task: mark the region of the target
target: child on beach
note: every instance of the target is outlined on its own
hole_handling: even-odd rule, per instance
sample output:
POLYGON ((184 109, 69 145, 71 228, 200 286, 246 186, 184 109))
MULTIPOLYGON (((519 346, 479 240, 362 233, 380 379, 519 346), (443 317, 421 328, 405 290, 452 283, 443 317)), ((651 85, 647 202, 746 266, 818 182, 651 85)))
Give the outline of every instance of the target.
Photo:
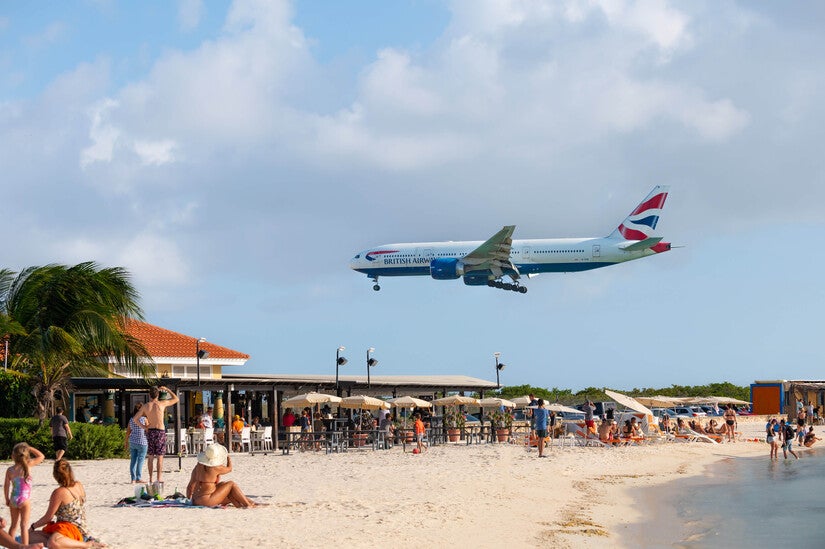
POLYGON ((30 468, 43 462, 45 458, 44 454, 35 448, 24 442, 14 445, 12 455, 13 465, 7 469, 4 484, 4 492, 6 505, 10 508, 11 522, 9 533, 12 537, 19 525, 21 532, 20 536, 23 546, 29 543, 30 498, 32 483, 30 468))

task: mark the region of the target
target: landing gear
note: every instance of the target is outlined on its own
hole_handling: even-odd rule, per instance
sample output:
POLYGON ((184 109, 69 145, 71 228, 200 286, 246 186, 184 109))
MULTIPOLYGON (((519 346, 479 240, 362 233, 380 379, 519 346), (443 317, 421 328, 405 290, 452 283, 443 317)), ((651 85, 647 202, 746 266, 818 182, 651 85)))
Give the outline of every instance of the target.
POLYGON ((527 293, 527 289, 525 286, 521 286, 518 282, 512 283, 503 282, 502 280, 498 279, 494 280, 489 280, 487 284, 490 287, 512 291, 523 294, 527 293))
POLYGON ((380 286, 378 283, 378 277, 376 276, 371 278, 374 283, 373 288, 374 291, 378 291, 380 290, 380 286))

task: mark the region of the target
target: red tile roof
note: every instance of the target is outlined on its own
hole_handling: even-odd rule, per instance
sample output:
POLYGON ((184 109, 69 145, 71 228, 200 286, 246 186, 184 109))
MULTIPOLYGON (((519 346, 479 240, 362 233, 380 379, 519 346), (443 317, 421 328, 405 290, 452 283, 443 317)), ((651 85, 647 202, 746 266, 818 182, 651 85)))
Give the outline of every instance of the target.
MULTIPOLYGON (((196 357, 196 338, 152 325, 138 320, 130 319, 127 324, 127 332, 141 341, 152 357, 196 357)), ((200 342, 200 348, 209 352, 209 359, 221 359, 248 360, 250 355, 208 342, 200 342)))

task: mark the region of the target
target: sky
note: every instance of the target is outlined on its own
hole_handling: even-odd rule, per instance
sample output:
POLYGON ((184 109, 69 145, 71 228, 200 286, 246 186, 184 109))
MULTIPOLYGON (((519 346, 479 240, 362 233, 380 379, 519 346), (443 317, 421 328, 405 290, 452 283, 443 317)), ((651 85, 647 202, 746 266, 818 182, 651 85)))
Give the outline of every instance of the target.
POLYGON ((495 381, 495 352, 501 352, 501 384, 564 388, 605 387, 619 389, 778 379, 822 379, 825 346, 820 345, 824 299, 822 243, 825 239, 825 123, 825 7, 819 2, 798 3, 792 11, 772 2, 624 0, 431 0, 143 2, 78 0, 55 3, 13 1, 0 4, 0 208, 6 226, 0 266, 15 270, 35 265, 92 261, 129 270, 148 322, 252 355, 247 364, 226 372, 334 374, 337 346, 346 346, 343 374, 366 375, 366 350, 379 361, 371 375, 458 374, 495 381), (515 238, 590 237, 608 235, 656 184, 670 185, 670 195, 657 229, 667 240, 685 247, 638 261, 577 274, 545 274, 529 280, 527 295, 423 277, 383 279, 377 293, 367 277, 349 270, 349 259, 363 249, 394 242, 488 239, 504 225, 515 224, 515 238))

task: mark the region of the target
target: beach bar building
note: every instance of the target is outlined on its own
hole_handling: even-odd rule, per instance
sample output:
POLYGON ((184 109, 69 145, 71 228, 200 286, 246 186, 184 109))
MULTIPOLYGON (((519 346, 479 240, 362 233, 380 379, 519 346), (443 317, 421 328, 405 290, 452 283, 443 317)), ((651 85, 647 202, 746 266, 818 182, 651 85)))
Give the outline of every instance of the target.
POLYGON ((758 415, 787 414, 792 419, 796 417, 797 409, 802 405, 812 404, 817 411, 817 415, 821 417, 822 407, 825 402, 825 380, 757 380, 750 386, 753 413, 758 415))
POLYGON ((340 395, 398 396, 413 395, 429 400, 451 393, 478 392, 481 396, 498 388, 497 383, 468 376, 444 375, 414 376, 365 376, 293 374, 250 374, 226 373, 223 368, 244 366, 250 357, 246 354, 206 341, 139 321, 131 321, 126 330, 141 341, 150 354, 155 370, 148 380, 111 365, 111 376, 103 378, 76 377, 72 379, 73 388, 68 397, 68 414, 70 421, 100 421, 125 427, 136 403, 148 401, 148 390, 158 377, 160 383, 175 391, 181 401, 176 407, 168 409, 167 426, 174 426, 176 433, 195 424, 208 406, 213 407, 213 416, 218 426, 225 430, 224 436, 229 440, 232 415, 239 415, 249 420, 256 416, 265 424, 273 426, 273 435, 277 442, 280 425, 280 403, 287 398, 306 392, 321 392, 340 395))

